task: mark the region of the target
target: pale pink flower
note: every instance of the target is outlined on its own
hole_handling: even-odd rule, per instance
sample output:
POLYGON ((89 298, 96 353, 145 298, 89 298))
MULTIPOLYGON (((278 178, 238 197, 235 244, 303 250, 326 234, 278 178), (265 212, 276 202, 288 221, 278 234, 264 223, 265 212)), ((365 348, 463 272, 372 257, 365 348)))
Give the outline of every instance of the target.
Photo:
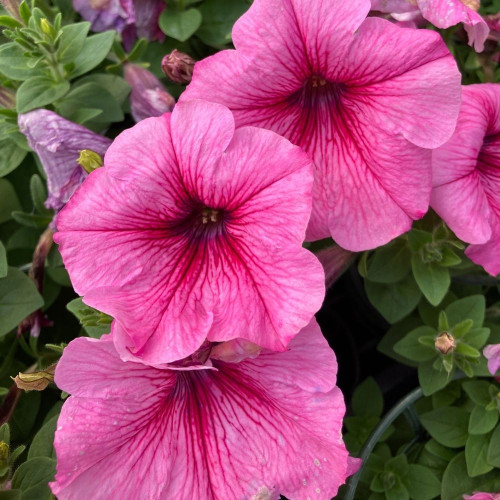
POLYGON ((172 110, 175 104, 175 100, 168 92, 155 75, 146 69, 134 64, 126 63, 124 71, 124 75, 125 79, 131 88, 130 100, 131 104, 131 113, 135 121, 138 122, 146 118, 158 116, 172 110))
POLYGON ((313 190, 313 210, 307 236, 310 241, 331 236, 337 243, 348 250, 362 250, 382 245, 410 228, 413 220, 421 217, 427 212, 431 186, 431 149, 443 144, 452 134, 460 105, 460 75, 453 59, 440 36, 432 31, 402 29, 381 18, 366 18, 370 8, 370 0, 255 0, 249 10, 238 20, 233 29, 233 41, 237 50, 222 51, 195 64, 193 80, 180 99, 202 98, 225 104, 233 110, 237 124, 262 126, 280 133, 309 152, 315 163, 315 182, 313 190))
POLYGON ((432 206, 459 238, 472 244, 467 248, 466 253, 469 258, 482 266, 492 275, 500 274, 500 84, 477 84, 463 87, 462 107, 453 137, 444 145, 433 152, 433 191, 431 201, 432 206))
POLYGON ((500 500, 500 493, 490 493, 474 492, 473 495, 464 495, 463 498, 465 500, 500 500))
POLYGON ((303 151, 275 133, 252 127, 235 128, 232 112, 220 104, 194 101, 175 105, 173 113, 142 121, 116 138, 106 154, 103 167, 93 172, 59 215, 58 232, 55 236, 75 289, 87 303, 119 320, 112 330, 114 339, 123 359, 136 356, 148 363, 169 362, 184 358, 199 348, 204 340, 217 341, 243 338, 269 349, 284 350, 291 339, 308 322, 321 305, 324 294, 324 272, 317 258, 302 246, 311 207, 312 168, 310 160, 303 151))
POLYGON ((52 491, 61 500, 80 500, 87 497, 96 500, 178 500, 277 499, 281 493, 291 500, 311 498, 328 500, 336 494, 338 487, 359 467, 359 460, 350 458, 342 441, 341 428, 345 407, 341 391, 335 385, 338 363, 314 320, 291 341, 289 351, 280 353, 265 350, 255 359, 248 358, 239 363, 227 363, 215 360, 204 365, 178 370, 122 361, 107 337, 100 339, 79 338, 70 343, 57 366, 55 380, 59 388, 71 394, 61 411, 54 443, 58 462, 55 482, 51 483, 52 491))
POLYGON ((484 347, 483 354, 488 361, 488 369, 492 375, 496 375, 497 371, 500 370, 500 344, 494 344, 484 347))
POLYGON ((86 172, 77 162, 81 150, 88 149, 101 155, 105 153, 112 141, 108 138, 93 132, 83 126, 74 123, 49 110, 39 109, 24 114, 20 114, 18 118, 19 129, 26 137, 29 145, 39 157, 47 177, 48 197, 44 205, 57 211, 63 207, 77 188, 87 176, 86 172))
POLYGON ((484 43, 488 36, 489 28, 486 22, 477 11, 480 5, 480 0, 371 0, 372 5, 372 9, 379 11, 393 14, 420 11, 424 18, 436 27, 444 29, 462 22, 467 33, 469 38, 469 45, 473 46, 477 52, 481 52, 484 48, 484 43))

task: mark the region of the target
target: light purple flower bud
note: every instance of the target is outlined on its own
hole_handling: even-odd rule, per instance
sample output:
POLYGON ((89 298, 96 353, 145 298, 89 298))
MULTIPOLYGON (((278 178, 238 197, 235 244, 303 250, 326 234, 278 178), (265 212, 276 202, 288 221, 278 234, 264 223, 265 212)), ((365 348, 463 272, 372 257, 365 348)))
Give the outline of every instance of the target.
POLYGON ((192 80, 193 69, 196 61, 188 55, 181 52, 175 49, 170 53, 163 57, 162 64, 162 70, 169 79, 177 83, 188 83, 192 80))
POLYGON ((61 209, 88 174, 77 162, 80 150, 89 149, 103 156, 111 143, 111 139, 95 133, 82 126, 67 120, 52 111, 39 109, 18 116, 19 129, 26 136, 29 146, 37 153, 47 176, 48 198, 45 203, 48 208, 52 208, 57 211, 61 209))
POLYGON ((129 63, 125 65, 125 79, 131 87, 131 92, 130 96, 131 104, 131 113, 136 122, 138 122, 146 118, 161 115, 172 110, 175 104, 175 100, 167 91, 160 81, 149 71, 137 65, 129 63))
POLYGON ((0 2, 5 8, 9 14, 11 16, 17 20, 21 22, 23 22, 21 17, 19 13, 19 7, 21 3, 21 0, 0 0, 0 2))

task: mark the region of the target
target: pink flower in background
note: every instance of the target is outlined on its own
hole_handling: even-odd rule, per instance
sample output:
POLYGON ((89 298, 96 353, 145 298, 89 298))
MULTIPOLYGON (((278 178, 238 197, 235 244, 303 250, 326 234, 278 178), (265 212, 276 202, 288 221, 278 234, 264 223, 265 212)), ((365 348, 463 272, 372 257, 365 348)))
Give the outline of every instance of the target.
POLYGON ((63 207, 77 188, 87 176, 86 172, 77 162, 80 150, 87 149, 94 151, 101 155, 105 153, 112 141, 106 137, 97 134, 82 126, 67 120, 52 111, 39 109, 18 116, 19 129, 26 136, 29 145, 37 154, 41 162, 47 177, 48 197, 44 205, 57 211, 63 207))
POLYGON ((175 104, 175 100, 168 92, 156 76, 146 69, 134 64, 128 63, 125 66, 124 75, 125 79, 131 88, 131 93, 130 97, 131 105, 131 112, 135 121, 138 122, 146 118, 160 116, 166 112, 172 111, 175 104))
POLYGON ((341 246, 335 245, 320 250, 316 255, 323 266, 325 273, 325 277, 326 289, 330 288, 333 284, 348 268, 356 258, 356 254, 345 250, 341 246))
POLYGON ((472 243, 465 252, 471 260, 484 267, 487 272, 494 275, 500 273, 500 84, 477 84, 463 87, 462 107, 454 135, 445 145, 433 152, 433 189, 431 205, 461 240, 472 243))
POLYGON ((258 357, 237 363, 226 363, 216 360, 190 370, 177 371, 121 361, 112 344, 106 337, 99 340, 80 338, 70 342, 57 366, 55 380, 59 388, 70 393, 59 418, 55 441, 58 462, 56 479, 51 485, 53 493, 63 500, 155 499, 159 500, 278 499, 280 493, 292 500, 310 498, 329 500, 348 476, 359 468, 359 460, 350 458, 342 441, 341 430, 345 408, 341 392, 335 385, 338 363, 314 320, 292 340, 289 351, 280 353, 264 350, 258 357))
POLYGON ((440 36, 432 31, 402 29, 383 19, 366 17, 370 8, 370 0, 319 0, 312 3, 306 0, 257 0, 233 27, 233 41, 237 50, 222 51, 196 64, 193 79, 180 99, 202 98, 222 103, 231 108, 238 125, 257 125, 274 130, 304 148, 315 161, 315 182, 313 190, 313 210, 307 234, 309 240, 321 239, 331 235, 338 244, 349 250, 364 250, 382 245, 409 229, 413 220, 421 218, 427 211, 431 188, 431 149, 443 144, 453 133, 460 104, 460 75, 453 59, 440 36))
POLYGON ((396 14, 401 13, 420 11, 423 17, 435 26, 444 29, 462 22, 467 33, 469 38, 469 45, 473 46, 478 53, 484 50, 484 43, 488 36, 489 30, 488 24, 477 12, 480 5, 480 0, 371 0, 372 9, 377 11, 396 14))
POLYGON ((473 495, 464 495, 463 498, 465 500, 500 500, 500 493, 490 493, 474 492, 473 495))
POLYGON ((251 127, 235 128, 232 113, 220 104, 195 101, 176 105, 172 114, 146 119, 117 137, 107 152, 103 167, 92 173, 59 215, 58 232, 55 236, 74 287, 86 303, 114 316, 113 338, 124 360, 136 357, 147 363, 161 363, 182 359, 198 349, 204 340, 221 341, 241 337, 269 349, 284 350, 293 336, 306 325, 321 305, 324 295, 324 272, 315 255, 301 247, 310 213, 312 176, 310 160, 303 151, 275 133, 251 127))
POLYGON ((159 39, 163 41, 164 35, 158 27, 158 17, 165 8, 165 2, 161 0, 73 0, 73 7, 83 18, 92 24, 91 29, 98 32, 113 29, 121 33, 125 45, 129 50, 136 38, 145 38, 150 41, 159 39))
POLYGON ((484 356, 488 361, 488 369, 492 375, 496 375, 497 371, 500 370, 500 344, 493 344, 485 347, 483 351, 484 356))

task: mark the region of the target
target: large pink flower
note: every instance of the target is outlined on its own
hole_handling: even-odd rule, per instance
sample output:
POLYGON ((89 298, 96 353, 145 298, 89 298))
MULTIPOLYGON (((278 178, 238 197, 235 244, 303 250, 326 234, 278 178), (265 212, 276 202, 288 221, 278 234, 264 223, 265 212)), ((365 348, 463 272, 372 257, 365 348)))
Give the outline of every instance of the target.
POLYGON ((436 27, 444 29, 462 22, 467 33, 469 38, 469 45, 474 46, 476 51, 481 52, 484 48, 484 43, 488 36, 489 30, 488 24, 477 12, 480 5, 480 0, 371 0, 372 8, 381 12, 394 13, 403 13, 414 12, 420 10, 422 16, 436 27))
POLYGON ((454 135, 445 145, 433 152, 433 189, 431 204, 434 209, 445 221, 460 239, 472 243, 465 252, 475 262, 481 265, 490 273, 494 275, 500 273, 500 84, 479 84, 464 87, 462 107, 454 135))
POLYGON ((500 493, 492 493, 474 492, 473 495, 464 495, 463 498, 465 500, 500 500, 500 493))
POLYGON ((194 101, 177 105, 172 114, 146 119, 117 137, 106 153, 104 167, 92 173, 59 215, 58 232, 55 236, 75 289, 87 303, 112 315, 118 320, 113 329, 113 336, 123 357, 137 356, 149 363, 170 362, 188 356, 206 340, 219 341, 242 337, 269 349, 283 350, 294 335, 307 324, 321 305, 324 294, 324 273, 316 256, 301 247, 310 213, 312 176, 311 162, 305 153, 285 139, 270 131, 251 127, 235 128, 232 113, 220 104, 194 101))
POLYGON ((341 392, 335 385, 337 366, 335 358, 314 320, 291 342, 289 351, 281 353, 263 351, 257 358, 231 364, 215 360, 207 365, 179 371, 150 367, 138 363, 121 361, 111 341, 77 338, 66 348, 56 371, 55 379, 58 386, 72 395, 65 403, 59 418, 55 441, 58 462, 56 480, 50 486, 60 500, 79 500, 86 497, 95 500, 189 500, 242 499, 265 500, 278 499, 281 492, 290 499, 330 499, 345 480, 357 467, 357 461, 348 457, 341 435, 342 420, 345 408, 341 392))
POLYGON ((370 0, 255 0, 248 12, 233 27, 233 41, 237 49, 222 51, 196 64, 192 81, 180 100, 199 97, 225 104, 233 110, 237 124, 262 126, 280 133, 309 152, 316 165, 313 193, 313 211, 308 230, 308 239, 320 239, 332 235, 338 244, 349 250, 363 250, 381 245, 409 229, 413 220, 421 217, 427 211, 431 187, 430 149, 443 144, 453 133, 460 102, 460 75, 452 57, 438 34, 430 31, 402 29, 383 19, 366 17, 370 7, 370 0))

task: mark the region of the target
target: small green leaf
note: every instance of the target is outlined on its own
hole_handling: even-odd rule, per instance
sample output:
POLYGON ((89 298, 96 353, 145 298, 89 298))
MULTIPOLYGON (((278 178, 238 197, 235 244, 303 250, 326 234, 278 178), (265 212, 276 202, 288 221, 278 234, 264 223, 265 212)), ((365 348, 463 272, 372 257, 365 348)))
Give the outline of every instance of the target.
POLYGON ((19 270, 13 267, 9 267, 7 276, 0 279, 0 316, 2 320, 0 323, 0 336, 8 333, 30 314, 43 306, 43 299, 38 292, 32 280, 19 270))
POLYGON ((173 9, 165 9, 160 16, 159 21, 160 29, 167 35, 179 41, 183 42, 193 35, 200 26, 202 21, 202 16, 199 10, 194 8, 183 11, 177 11, 173 9))
POLYGON ((43 182, 41 178, 38 174, 34 174, 31 178, 30 183, 30 190, 33 203, 36 210, 42 214, 50 215, 48 214, 52 213, 45 207, 44 203, 47 197, 47 193, 43 182))
POLYGON ((409 274, 406 278, 397 283, 391 284, 385 284, 375 283, 365 279, 365 287, 369 300, 373 305, 389 323, 394 323, 402 319, 414 310, 418 303, 421 297, 421 293, 411 274, 409 274))
POLYGON ((432 243, 432 234, 425 231, 420 230, 416 229, 412 229, 408 234, 408 240, 410 248, 413 252, 417 252, 422 247, 427 244, 432 243))
POLYGON ((468 476, 473 477, 478 476, 486 473, 493 469, 493 466, 487 462, 487 454, 490 436, 487 434, 483 435, 470 435, 467 440, 465 450, 465 454, 468 476))
POLYGON ((353 413, 357 416, 381 416, 383 409, 383 397, 380 388, 372 377, 368 377, 357 387, 353 394, 352 403, 353 413))
POLYGON ((95 73, 81 78, 75 83, 75 87, 78 87, 86 83, 93 83, 104 89, 113 96, 114 99, 121 105, 126 101, 131 89, 129 84, 125 80, 125 79, 119 76, 105 73, 95 73))
POLYGON ((497 468, 500 468, 500 425, 496 427, 490 440, 487 455, 487 462, 491 465, 497 468))
MULTIPOLYGON (((454 326, 452 330, 453 336, 456 338, 460 338, 467 334, 472 327, 474 322, 470 319, 466 319, 459 323, 454 326)), ((445 330, 449 330, 449 327, 448 329, 445 330)))
POLYGON ((441 487, 440 482, 431 469, 417 464, 410 464, 408 473, 406 480, 410 496, 414 500, 430 500, 439 495, 441 487))
POLYGON ((458 448, 465 445, 468 435, 468 425, 469 415, 467 411, 461 408, 453 407, 445 407, 432 410, 421 415, 421 422, 424 427, 434 439, 443 445, 452 448, 458 448))
POLYGON ((14 141, 9 139, 4 140, 0 141, 0 178, 6 175, 17 168, 21 163, 27 155, 27 151, 19 147, 14 141))
POLYGON ((432 394, 432 404, 434 408, 438 408, 442 407, 451 406, 461 395, 461 390, 460 385, 452 382, 445 387, 441 390, 432 394))
POLYGON ((422 337, 426 337, 428 336, 435 337, 436 332, 433 328, 426 326, 421 326, 411 331, 403 338, 394 345, 394 351, 399 354, 411 360, 419 362, 428 361, 436 356, 436 351, 432 343, 432 347, 427 346, 418 341, 422 337))
POLYGON ((467 319, 472 319, 474 323, 474 327, 480 327, 483 325, 485 312, 485 297, 482 295, 473 295, 455 301, 447 306, 445 310, 451 325, 455 325, 467 319))
POLYGON ((420 289, 426 298, 432 305, 437 306, 443 299, 448 291, 450 283, 450 278, 449 271, 445 268, 441 267, 436 263, 432 262, 428 263, 423 262, 419 255, 415 254, 412 258, 412 268, 415 279, 420 289))
POLYGON ((395 283, 402 280, 411 271, 411 263, 410 265, 411 254, 404 241, 397 240, 392 244, 376 250, 373 256, 368 262, 367 277, 371 281, 379 283, 395 283))
POLYGON ((20 224, 28 227, 39 228, 44 228, 48 226, 52 220, 52 215, 45 215, 29 214, 24 212, 18 211, 13 211, 11 215, 14 220, 20 224))
POLYGON ((489 433, 497 425, 499 418, 499 413, 497 409, 487 411, 484 406, 476 405, 472 410, 469 421, 468 430, 470 434, 475 435, 480 435, 489 433))
MULTIPOLYGON (((422 388, 424 395, 428 396, 445 387, 451 379, 451 374, 448 374, 445 369, 438 370, 433 367, 434 361, 428 361, 418 365, 418 374, 419 382, 422 388)), ((439 358, 437 358, 438 362, 439 358)))
POLYGON ((441 249, 443 257, 439 264, 442 266, 450 267, 455 266, 461 263, 462 259, 452 250, 448 247, 444 247, 441 249))
POLYGON ((40 74, 40 70, 30 68, 28 65, 30 58, 24 55, 25 50, 12 41, 11 43, 2 44, 0 47, 0 72, 8 78, 15 80, 26 80, 35 75, 40 74))
POLYGON ((44 457, 55 458, 55 453, 53 445, 54 436, 57 425, 57 421, 60 415, 56 415, 45 423, 35 436, 30 446, 28 456, 28 460, 37 457, 44 457))
POLYGON ((10 443, 10 433, 9 424, 5 423, 0 426, 0 441, 1 441, 5 442, 8 446, 10 443))
POLYGON ((0 491, 0 500, 22 500, 22 491, 17 489, 13 490, 8 490, 0 491))
POLYGON ((6 251, 5 247, 1 241, 0 242, 0 278, 5 278, 7 275, 8 268, 6 251))
POLYGON ((439 314, 438 323, 438 330, 441 332, 445 332, 450 330, 450 328, 448 320, 446 313, 442 310, 439 314))
POLYGON ((50 491, 48 484, 54 477, 55 473, 56 461, 53 459, 45 457, 36 457, 21 464, 15 473, 12 479, 12 488, 22 490, 22 500, 38 500, 48 498, 50 491))
POLYGON ((480 350, 486 343, 490 335, 490 329, 484 327, 482 328, 474 328, 469 331, 465 336, 464 340, 470 345, 480 350))
POLYGON ((64 64, 73 61, 78 55, 84 46, 85 40, 91 24, 88 22, 81 22, 67 25, 62 28, 62 34, 59 40, 59 47, 57 52, 59 61, 64 64))
POLYGON ((34 76, 23 82, 17 92, 17 112, 24 113, 33 109, 45 106, 64 96, 70 90, 70 85, 68 81, 55 82, 50 78, 46 76, 34 76))
POLYGON ((478 350, 471 346, 463 342, 458 342, 456 348, 456 353, 468 357, 475 358, 479 358, 481 354, 478 350))
POLYGON ((115 37, 115 31, 110 30, 90 36, 86 39, 82 48, 74 60, 74 66, 70 74, 70 78, 74 78, 90 71, 102 62, 109 53, 115 37))
POLYGON ((425 449, 430 453, 439 458, 447 462, 448 462, 456 455, 456 451, 442 445, 435 440, 431 438, 425 445, 425 449))

